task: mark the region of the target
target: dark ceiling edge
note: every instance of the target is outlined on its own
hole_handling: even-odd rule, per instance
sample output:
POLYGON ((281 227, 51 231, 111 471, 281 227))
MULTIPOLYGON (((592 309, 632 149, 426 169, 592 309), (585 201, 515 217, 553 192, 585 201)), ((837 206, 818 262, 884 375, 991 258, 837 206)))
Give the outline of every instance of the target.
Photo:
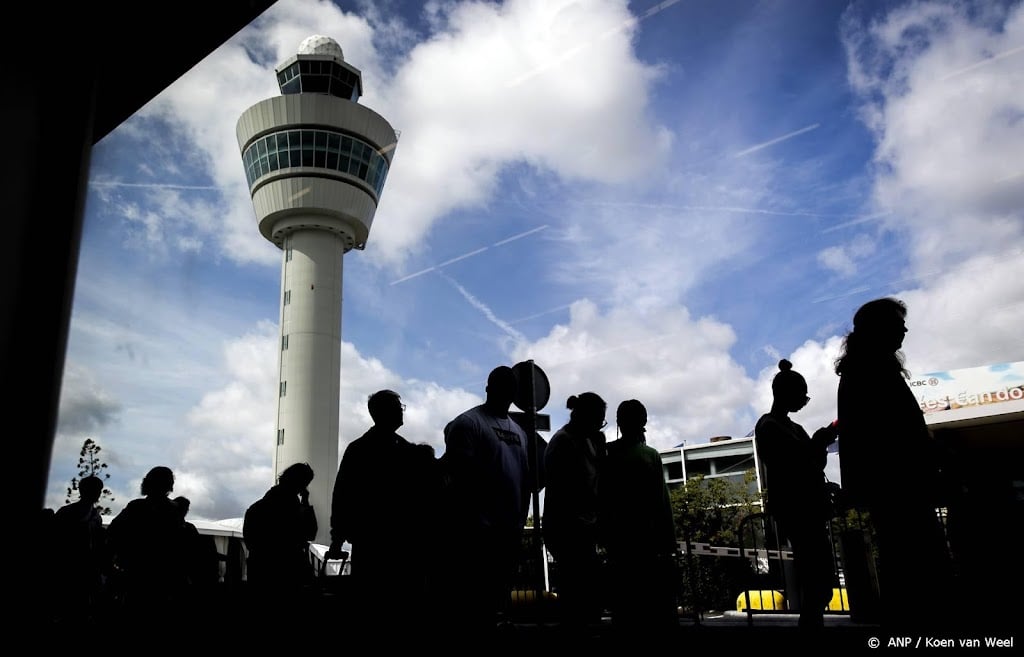
POLYGON ((95 16, 96 29, 92 41, 96 46, 97 65, 96 96, 92 143, 97 143, 196 65, 266 12, 277 0, 225 0, 218 2, 185 0, 164 5, 129 3, 110 2, 104 16, 95 16), (123 36, 134 31, 144 38, 145 48, 136 56, 124 56, 134 45, 123 36))

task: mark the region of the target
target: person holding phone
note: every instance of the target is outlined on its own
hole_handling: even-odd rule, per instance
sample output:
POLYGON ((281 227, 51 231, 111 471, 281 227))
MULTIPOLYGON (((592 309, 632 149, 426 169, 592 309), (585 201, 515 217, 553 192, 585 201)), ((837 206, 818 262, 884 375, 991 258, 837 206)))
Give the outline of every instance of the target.
POLYGON ((832 598, 836 577, 827 524, 831 510, 824 471, 827 447, 837 440, 836 423, 817 429, 811 437, 802 426, 789 418, 789 414, 801 410, 809 401, 807 383, 803 376, 794 370, 790 361, 783 359, 772 382, 773 402, 769 412, 761 416, 755 426, 756 450, 764 467, 765 503, 767 511, 774 521, 781 539, 788 540, 792 548, 798 590, 792 598, 799 608, 798 627, 811 629, 823 627, 824 609, 832 598))

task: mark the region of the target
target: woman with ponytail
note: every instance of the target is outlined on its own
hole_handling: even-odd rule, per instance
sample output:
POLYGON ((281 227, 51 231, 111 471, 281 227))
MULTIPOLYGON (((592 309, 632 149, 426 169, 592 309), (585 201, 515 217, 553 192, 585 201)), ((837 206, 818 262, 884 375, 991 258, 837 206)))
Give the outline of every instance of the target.
POLYGON ((570 420, 553 435, 544 452, 545 496, 542 529, 546 545, 554 558, 557 568, 556 587, 564 625, 570 629, 584 629, 587 625, 599 622, 602 610, 597 596, 600 565, 597 549, 598 469, 605 450, 605 437, 602 431, 605 425, 606 402, 594 392, 585 392, 568 398, 566 405, 570 412, 570 420))
POLYGON ((766 510, 773 520, 782 540, 788 540, 791 546, 796 574, 796 591, 789 593, 799 607, 799 627, 804 628, 818 628, 823 626, 825 608, 832 598, 835 579, 833 552, 828 533, 829 506, 824 469, 826 462, 826 448, 837 439, 835 426, 821 427, 810 437, 802 426, 789 418, 789 414, 801 410, 809 401, 807 383, 803 376, 794 370, 790 361, 783 359, 772 382, 773 401, 770 411, 761 417, 755 425, 755 439, 758 456, 763 466, 766 510))

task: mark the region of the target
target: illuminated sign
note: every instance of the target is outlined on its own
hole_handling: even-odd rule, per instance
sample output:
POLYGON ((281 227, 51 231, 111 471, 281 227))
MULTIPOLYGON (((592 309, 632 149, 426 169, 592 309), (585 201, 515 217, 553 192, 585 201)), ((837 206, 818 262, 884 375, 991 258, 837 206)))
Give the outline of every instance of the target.
MULTIPOLYGON (((931 373, 909 379, 908 384, 917 398, 921 408, 926 414, 972 407, 977 407, 1024 400, 1024 361, 982 367, 931 373)), ((990 409, 993 414, 1003 412, 1000 407, 990 409)))

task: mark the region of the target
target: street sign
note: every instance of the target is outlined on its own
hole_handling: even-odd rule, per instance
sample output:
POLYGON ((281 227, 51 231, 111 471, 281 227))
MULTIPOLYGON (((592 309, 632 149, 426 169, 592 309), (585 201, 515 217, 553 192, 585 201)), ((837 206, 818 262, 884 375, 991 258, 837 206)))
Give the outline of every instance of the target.
POLYGON ((531 359, 516 364, 512 368, 518 380, 518 388, 513 403, 524 412, 538 411, 546 405, 550 397, 550 386, 546 374, 531 359))
MULTIPOLYGON (((550 415, 538 413, 534 415, 533 428, 537 431, 550 431, 550 415)), ((508 415, 522 427, 528 427, 528 413, 512 411, 508 415)))

